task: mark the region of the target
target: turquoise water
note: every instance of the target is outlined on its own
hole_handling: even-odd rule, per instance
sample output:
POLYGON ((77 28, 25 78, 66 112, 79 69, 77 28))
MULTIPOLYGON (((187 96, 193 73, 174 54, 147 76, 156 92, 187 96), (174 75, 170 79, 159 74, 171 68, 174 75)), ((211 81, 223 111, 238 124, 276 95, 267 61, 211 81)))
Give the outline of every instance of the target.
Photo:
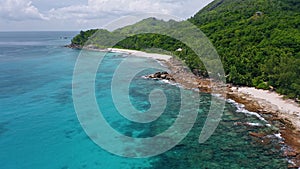
MULTIPOLYGON (((72 78, 74 66, 80 51, 62 47, 71 40, 60 37, 73 37, 77 32, 21 32, 5 33, 1 32, 0 37, 0 164, 3 169, 73 169, 85 168, 89 169, 108 168, 236 168, 286 168, 287 162, 281 155, 280 148, 276 139, 271 139, 269 143, 263 145, 255 138, 250 137, 248 133, 264 131, 272 136, 275 131, 268 127, 250 127, 242 125, 235 125, 236 122, 266 123, 256 117, 237 112, 237 108, 233 104, 226 103, 225 111, 219 126, 211 138, 203 144, 198 144, 198 138, 207 115, 211 96, 207 94, 201 94, 199 111, 196 123, 186 138, 178 145, 165 153, 155 157, 140 159, 123 158, 109 153, 98 146, 86 135, 78 120, 74 109, 72 97, 72 78)), ((158 71, 153 69, 146 70, 135 77, 130 85, 130 99, 133 105, 139 110, 144 111, 150 108, 148 96, 152 89, 157 88, 164 90, 168 99, 166 112, 156 121, 148 124, 133 123, 121 117, 114 106, 110 91, 112 75, 117 66, 124 58, 118 54, 111 53, 104 58, 97 75, 95 87, 96 91, 97 102, 102 104, 101 109, 110 125, 124 135, 143 138, 156 135, 167 129, 174 121, 180 107, 179 90, 177 86, 165 84, 161 82, 141 78, 141 76, 158 71)), ((149 59, 132 57, 137 61, 144 63, 156 62, 149 59)))

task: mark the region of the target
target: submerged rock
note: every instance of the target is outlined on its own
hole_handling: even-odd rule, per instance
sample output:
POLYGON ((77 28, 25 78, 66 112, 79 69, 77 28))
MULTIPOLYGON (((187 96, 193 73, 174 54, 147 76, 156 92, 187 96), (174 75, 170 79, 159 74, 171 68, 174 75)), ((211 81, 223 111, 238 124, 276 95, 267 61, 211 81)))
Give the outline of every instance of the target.
POLYGON ((254 137, 261 138, 265 136, 265 134, 252 132, 249 132, 249 135, 254 137))
POLYGON ((285 150, 284 152, 284 156, 291 157, 296 157, 298 155, 297 152, 296 152, 292 150, 285 150))
POLYGON ((74 43, 67 45, 63 46, 69 48, 74 49, 82 49, 82 46, 81 45, 73 44, 74 43))

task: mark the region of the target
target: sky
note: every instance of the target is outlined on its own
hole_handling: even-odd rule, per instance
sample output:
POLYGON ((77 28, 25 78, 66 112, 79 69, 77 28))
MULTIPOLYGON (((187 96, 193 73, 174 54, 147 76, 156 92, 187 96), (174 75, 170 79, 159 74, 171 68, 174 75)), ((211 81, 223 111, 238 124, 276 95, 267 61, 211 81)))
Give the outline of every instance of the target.
POLYGON ((73 31, 84 30, 94 28, 101 28, 106 25, 115 20, 126 16, 137 15, 148 13, 154 13, 159 14, 172 15, 178 18, 185 19, 189 18, 213 0, 0 0, 0 31, 73 31))

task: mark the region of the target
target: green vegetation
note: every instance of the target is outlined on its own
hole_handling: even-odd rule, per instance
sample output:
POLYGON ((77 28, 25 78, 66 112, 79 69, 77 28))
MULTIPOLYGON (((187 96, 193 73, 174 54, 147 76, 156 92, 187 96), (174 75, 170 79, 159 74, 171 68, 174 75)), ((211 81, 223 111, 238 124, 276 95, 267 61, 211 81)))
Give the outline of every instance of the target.
MULTIPOLYGON (((196 73, 203 76, 209 76, 204 66, 195 52, 186 45, 181 42, 186 40, 182 35, 187 35, 187 32, 185 31, 186 25, 193 26, 195 30, 198 30, 196 26, 188 22, 177 22, 173 20, 166 22, 162 20, 158 20, 154 18, 149 18, 137 23, 133 25, 118 29, 112 32, 106 30, 100 29, 92 36, 84 39, 87 41, 77 41, 76 37, 80 36, 80 34, 75 37, 72 41, 72 46, 82 46, 96 48, 106 48, 113 47, 147 51, 148 52, 157 52, 157 49, 161 49, 165 51, 169 51, 168 55, 169 54, 180 58, 185 61, 186 65, 192 69, 196 73), (180 48, 184 49, 181 52, 175 51, 180 48), (166 31, 170 36, 164 35, 166 31), (171 37, 176 37, 176 39, 172 38, 171 37)), ((195 38, 189 41, 196 43, 196 45, 201 44, 201 48, 208 48, 213 46, 206 45, 206 43, 201 43, 206 39, 193 37, 193 34, 188 36, 195 38)), ((215 68, 214 71, 218 71, 218 68, 215 68)), ((210 58, 211 61, 215 58, 210 58)))
POLYGON ((225 71, 229 75, 227 81, 240 85, 254 86, 258 88, 268 89, 271 86, 275 87, 277 92, 286 95, 291 98, 300 97, 300 9, 300 5, 299 0, 216 0, 189 20, 196 25, 209 37, 216 48, 223 62, 225 71))
MULTIPOLYGON (((208 37, 216 48, 221 58, 227 76, 227 81, 237 85, 253 86, 259 88, 267 89, 272 86, 280 93, 286 95, 291 98, 300 98, 300 6, 299 0, 216 0, 188 20, 199 27, 208 37)), ((201 75, 207 75, 203 65, 193 51, 184 44, 177 40, 164 35, 151 34, 151 33, 131 36, 139 30, 156 29, 166 30, 172 32, 172 28, 176 27, 180 27, 180 23, 173 21, 165 22, 150 18, 133 25, 129 26, 110 32, 101 29, 98 37, 102 37, 88 42, 92 32, 82 32, 73 39, 71 43, 82 45, 86 42, 94 45, 98 47, 115 46, 121 48, 144 50, 148 48, 160 48, 171 52, 185 61, 186 64, 195 72, 196 68, 201 75), (183 48, 183 52, 174 52, 179 48, 183 48), (125 39, 118 43, 119 38, 125 39)))
POLYGON ((89 38, 95 34, 98 30, 99 29, 91 29, 93 30, 84 31, 80 31, 80 33, 74 37, 71 41, 72 44, 78 46, 82 46, 86 43, 84 42, 87 42, 89 38))

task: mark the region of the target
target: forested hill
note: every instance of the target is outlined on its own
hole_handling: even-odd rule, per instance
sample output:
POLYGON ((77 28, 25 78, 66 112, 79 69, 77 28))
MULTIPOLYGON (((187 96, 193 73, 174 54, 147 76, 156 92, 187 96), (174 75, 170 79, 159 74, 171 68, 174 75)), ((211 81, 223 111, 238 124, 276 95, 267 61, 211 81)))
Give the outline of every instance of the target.
POLYGON ((212 41, 222 59, 226 73, 230 75, 227 80, 236 84, 266 88, 272 86, 276 88, 277 92, 287 95, 292 98, 299 97, 300 93, 300 0, 217 0, 212 3, 203 9, 194 16, 189 21, 197 25, 212 41))
MULTIPOLYGON (((200 11, 196 15, 188 20, 198 26, 208 37, 216 48, 222 60, 227 77, 227 81, 239 85, 254 86, 260 88, 268 89, 271 86, 275 88, 277 92, 284 94, 291 98, 300 98, 300 0, 216 0, 200 11)), ((150 34, 138 35, 129 37, 131 31, 140 28, 145 29, 151 26, 160 27, 173 26, 177 24, 173 21, 165 22, 150 18, 134 25, 119 29, 113 32, 109 32, 105 30, 99 30, 98 33, 103 37, 102 42, 93 44, 99 47, 105 47, 109 41, 117 37, 124 36, 128 38, 117 44, 116 47, 142 50, 149 47, 161 48, 172 52, 185 60, 188 66, 192 69, 198 69, 201 74, 205 75, 202 65, 193 52, 186 46, 171 38, 163 36, 150 34), (179 47, 183 48, 183 52, 178 53, 174 52, 179 47)), ((91 30, 86 32, 82 32, 71 41, 74 46, 82 46, 96 30, 91 30)))

